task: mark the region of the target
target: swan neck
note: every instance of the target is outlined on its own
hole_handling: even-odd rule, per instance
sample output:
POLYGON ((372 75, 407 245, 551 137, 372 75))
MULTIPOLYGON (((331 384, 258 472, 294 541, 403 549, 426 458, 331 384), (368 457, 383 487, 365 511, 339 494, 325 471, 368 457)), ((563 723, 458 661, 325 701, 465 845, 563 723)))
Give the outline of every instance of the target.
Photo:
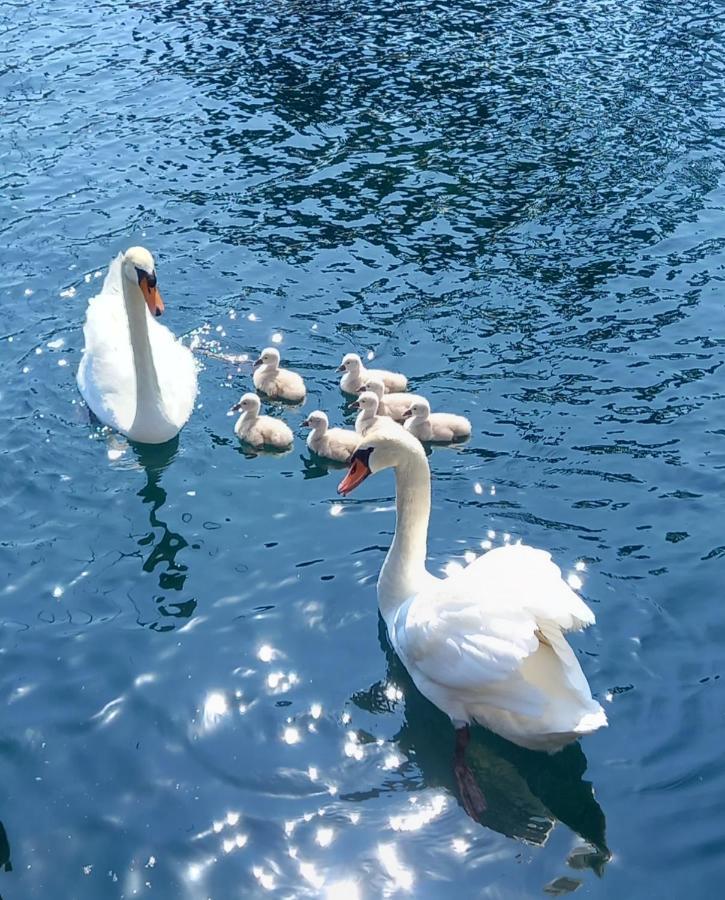
POLYGON ((378 582, 378 596, 380 609, 384 619, 389 622, 401 604, 417 591, 428 576, 425 566, 427 551, 427 536, 431 504, 430 472, 425 457, 416 455, 395 468, 396 488, 396 525, 394 538, 383 565, 378 582))
POLYGON ((151 415, 158 417, 159 410, 163 413, 163 404, 149 336, 147 306, 139 287, 122 275, 122 286, 124 303, 128 321, 136 383, 136 403, 135 424, 151 415))

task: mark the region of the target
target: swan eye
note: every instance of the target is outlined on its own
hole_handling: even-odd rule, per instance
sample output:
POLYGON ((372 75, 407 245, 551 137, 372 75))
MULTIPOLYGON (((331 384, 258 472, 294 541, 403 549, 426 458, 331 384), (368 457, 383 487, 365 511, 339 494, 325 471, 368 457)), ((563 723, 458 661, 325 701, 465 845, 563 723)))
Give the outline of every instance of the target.
POLYGON ((155 272, 150 273, 136 266, 137 277, 139 285, 145 280, 147 281, 149 288, 155 288, 157 284, 157 280, 155 272))

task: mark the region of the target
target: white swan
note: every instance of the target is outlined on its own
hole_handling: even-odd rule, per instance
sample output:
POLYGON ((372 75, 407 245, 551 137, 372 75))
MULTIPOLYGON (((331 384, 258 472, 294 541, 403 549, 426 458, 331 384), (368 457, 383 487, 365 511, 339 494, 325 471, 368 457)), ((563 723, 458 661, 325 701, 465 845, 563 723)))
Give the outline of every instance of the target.
POLYGON ((237 403, 232 406, 230 412, 242 411, 242 414, 236 422, 234 430, 239 439, 257 448, 268 447, 276 449, 286 449, 293 444, 293 434, 290 428, 283 422, 275 418, 259 414, 261 403, 260 399, 255 393, 245 393, 237 403))
POLYGON ((430 473, 424 450, 418 440, 390 420, 381 418, 361 442, 337 491, 345 496, 372 473, 393 467, 396 480, 396 532, 377 581, 378 602, 392 645, 420 691, 450 717, 457 731, 455 771, 465 809, 476 818, 486 804, 464 761, 469 722, 476 721, 522 747, 551 752, 607 724, 605 712, 594 699, 578 661, 563 634, 594 623, 594 614, 564 580, 547 552, 519 544, 494 548, 454 575, 441 579, 427 572, 425 562, 431 498, 430 473))
POLYGON ((376 395, 372 392, 365 390, 351 406, 360 410, 356 418, 355 425, 355 431, 360 436, 364 436, 378 422, 385 417, 378 415, 379 401, 376 395))
POLYGON ((429 401, 424 398, 416 398, 404 415, 405 427, 409 432, 422 441, 433 442, 450 442, 470 437, 472 429, 470 420, 462 416, 448 413, 431 413, 429 401))
POLYGON ((305 399, 306 391, 303 379, 296 373, 286 369, 280 368, 280 355, 278 349, 270 347, 264 349, 254 364, 253 383, 257 389, 272 399, 279 399, 291 402, 301 402, 305 399))
POLYGON ((343 358, 336 371, 344 373, 341 378, 340 385, 343 392, 351 394, 356 394, 371 377, 381 380, 385 386, 386 391, 397 392, 405 391, 407 387, 407 379, 405 375, 385 370, 365 368, 359 355, 354 353, 348 353, 343 358))
POLYGON ((319 456, 328 459, 339 462, 349 462, 350 458, 360 441, 360 435, 353 431, 337 427, 329 428, 328 416, 320 410, 315 410, 303 421, 302 426, 312 428, 307 438, 307 446, 319 456))
POLYGON ((379 378, 368 378, 362 389, 374 392, 379 400, 378 414, 388 416, 399 422, 403 421, 405 415, 414 403, 423 399, 415 394, 404 392, 396 392, 386 393, 384 383, 379 378))
POLYGON ((196 366, 191 351, 182 345, 169 330, 155 320, 163 311, 164 305, 156 285, 156 273, 153 257, 144 247, 132 247, 112 262, 100 293, 89 301, 84 328, 85 346, 77 374, 77 384, 85 402, 99 420, 134 441, 152 444, 163 443, 175 437, 191 415, 197 392, 196 366))

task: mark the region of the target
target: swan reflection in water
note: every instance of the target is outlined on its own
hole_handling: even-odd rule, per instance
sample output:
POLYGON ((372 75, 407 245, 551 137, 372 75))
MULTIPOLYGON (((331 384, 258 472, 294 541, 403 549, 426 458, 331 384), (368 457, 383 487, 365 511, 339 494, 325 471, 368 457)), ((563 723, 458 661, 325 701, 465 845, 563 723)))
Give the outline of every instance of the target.
POLYGON ((161 483, 161 476, 174 459, 178 449, 178 436, 167 443, 156 445, 130 443, 140 468, 146 472, 146 485, 137 493, 144 505, 149 505, 149 521, 151 528, 138 542, 144 556, 142 568, 144 572, 153 573, 161 567, 158 577, 158 585, 161 593, 152 596, 159 619, 142 614, 135 600, 131 598, 137 611, 139 623, 157 631, 172 631, 177 625, 167 619, 188 619, 193 615, 198 601, 193 598, 183 598, 179 596, 184 590, 188 567, 177 560, 177 555, 189 545, 183 535, 171 529, 158 515, 167 500, 167 494, 161 483), (167 592, 176 592, 178 599, 171 599, 167 592))
MULTIPOLYGON (((586 757, 578 741, 551 755, 521 748, 480 727, 474 727, 467 753, 470 768, 486 799, 487 807, 478 820, 483 825, 506 836, 543 846, 559 820, 586 841, 586 846, 574 849, 567 862, 574 869, 590 868, 600 876, 611 855, 606 843, 604 813, 595 798, 592 784, 582 779, 587 767, 586 757)), ((354 695, 352 701, 360 708, 374 714, 391 712, 401 693, 404 703, 404 723, 393 739, 402 752, 416 765, 425 787, 441 786, 457 797, 456 781, 451 764, 454 748, 454 731, 450 720, 418 691, 406 670, 389 645, 384 621, 379 618, 379 639, 387 659, 387 678, 354 695), (390 684, 399 686, 400 692, 391 692, 390 684)), ((362 799, 359 795, 349 794, 342 799, 362 799)), ((421 786, 417 780, 409 786, 416 789, 421 786)))

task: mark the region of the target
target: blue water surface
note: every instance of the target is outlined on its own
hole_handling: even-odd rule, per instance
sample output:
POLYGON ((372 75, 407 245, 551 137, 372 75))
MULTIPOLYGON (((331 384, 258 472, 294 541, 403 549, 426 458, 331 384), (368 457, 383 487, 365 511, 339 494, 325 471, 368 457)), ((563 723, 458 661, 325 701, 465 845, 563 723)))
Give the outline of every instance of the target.
POLYGON ((725 69, 722 5, 704 0, 357 0, 161 0, 153 1, 8 0, 0 10, 0 271, 2 380, 0 590, 0 893, 6 900, 127 898, 486 897, 513 900, 574 891, 593 898, 710 898, 722 881, 725 823, 725 701, 723 679, 725 548, 725 378, 725 69), (381 474, 341 504, 334 491, 340 476, 309 459, 300 422, 317 405, 350 422, 333 368, 352 349, 405 372, 434 405, 470 416, 474 435, 465 446, 432 453, 431 571, 512 539, 547 548, 597 613, 597 625, 572 639, 586 674, 611 726, 552 758, 518 749, 479 729, 469 755, 489 805, 480 825, 465 816, 454 791, 451 726, 411 685, 379 627, 374 584, 394 527, 392 478, 381 474), (85 309, 113 255, 138 242, 155 252, 169 326, 197 349, 201 369, 199 406, 175 445, 142 449, 93 425, 75 387, 85 309), (296 430, 295 449, 284 457, 243 453, 225 412, 250 384, 250 365, 228 359, 255 352, 276 339, 286 362, 306 377, 311 393, 303 409, 267 406, 296 430))

